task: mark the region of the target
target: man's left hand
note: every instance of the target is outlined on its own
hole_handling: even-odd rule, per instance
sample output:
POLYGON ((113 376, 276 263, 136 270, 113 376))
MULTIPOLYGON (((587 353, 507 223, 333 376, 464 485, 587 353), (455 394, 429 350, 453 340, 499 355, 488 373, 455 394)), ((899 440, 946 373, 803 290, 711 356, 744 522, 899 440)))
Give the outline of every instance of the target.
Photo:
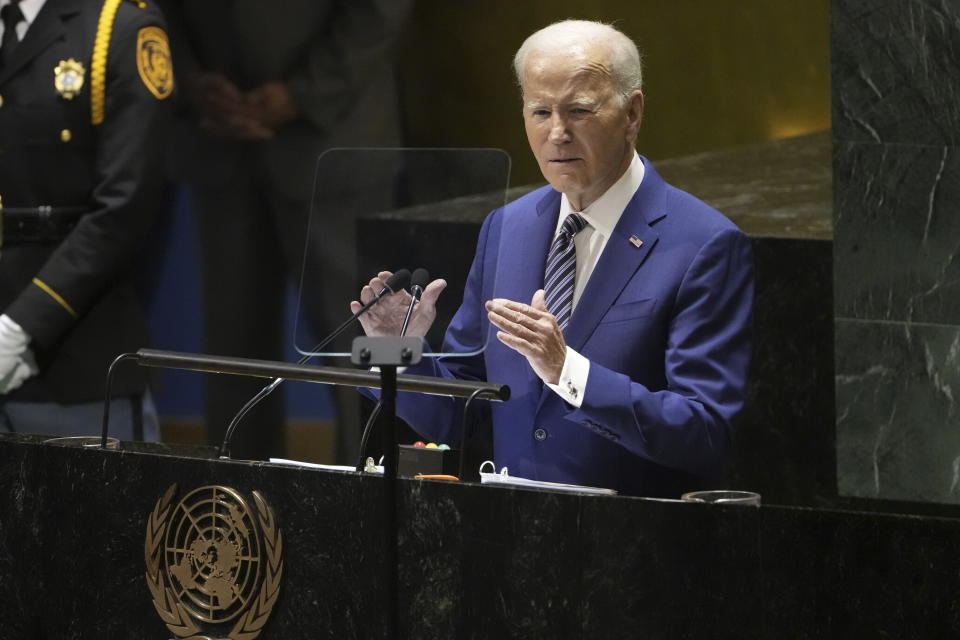
POLYGON ((499 329, 497 336, 502 343, 526 357, 534 371, 545 383, 558 384, 566 356, 566 346, 564 338, 555 318, 546 308, 544 291, 540 289, 535 293, 529 305, 499 298, 488 301, 485 306, 490 322, 499 329))

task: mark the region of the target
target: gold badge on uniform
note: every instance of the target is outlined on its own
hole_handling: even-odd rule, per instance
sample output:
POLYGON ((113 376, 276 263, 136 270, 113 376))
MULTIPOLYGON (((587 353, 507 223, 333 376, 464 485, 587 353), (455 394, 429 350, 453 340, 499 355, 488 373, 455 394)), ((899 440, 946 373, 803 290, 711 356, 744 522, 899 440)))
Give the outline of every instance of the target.
POLYGON ((172 93, 174 86, 173 70, 168 39, 164 30, 158 27, 144 27, 138 32, 137 51, 137 65, 140 76, 144 84, 157 99, 165 99, 172 93))
POLYGON ((80 91, 83 87, 85 70, 84 66, 79 62, 72 58, 65 60, 61 60, 54 70, 55 77, 54 84, 57 91, 62 97, 68 100, 72 100, 80 91))

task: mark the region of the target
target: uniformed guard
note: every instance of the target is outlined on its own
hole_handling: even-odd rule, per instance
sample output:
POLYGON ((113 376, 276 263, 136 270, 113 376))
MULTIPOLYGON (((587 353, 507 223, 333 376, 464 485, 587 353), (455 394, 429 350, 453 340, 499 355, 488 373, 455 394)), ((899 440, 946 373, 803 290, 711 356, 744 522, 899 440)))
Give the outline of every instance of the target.
MULTIPOLYGON (((115 355, 147 345, 146 324, 129 280, 137 250, 151 224, 161 183, 163 113, 175 85, 163 15, 148 2, 124 0, 0 0, 0 205, 0 430, 67 435, 99 433, 106 370, 115 355)), ((144 403, 145 381, 138 367, 121 368, 113 386, 116 401, 111 411, 121 437, 157 437, 156 417, 150 402, 144 403)))

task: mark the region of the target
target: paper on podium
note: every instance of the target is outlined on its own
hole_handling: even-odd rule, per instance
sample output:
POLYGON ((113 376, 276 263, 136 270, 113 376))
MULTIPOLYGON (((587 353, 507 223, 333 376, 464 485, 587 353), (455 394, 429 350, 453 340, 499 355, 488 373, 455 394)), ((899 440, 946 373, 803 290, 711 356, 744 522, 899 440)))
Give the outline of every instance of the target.
MULTIPOLYGON (((268 463, 275 464, 325 470, 356 472, 355 467, 350 465, 332 465, 306 462, 280 458, 269 458, 268 463)), ((383 473, 383 466, 377 464, 376 468, 378 473, 383 473)))
POLYGON ((481 484, 498 484, 549 489, 570 492, 609 495, 617 495, 616 490, 605 488, 541 481, 509 475, 507 467, 502 468, 499 473, 495 472, 495 467, 492 461, 487 460, 480 467, 481 484), (483 472, 487 464, 494 472, 483 472))

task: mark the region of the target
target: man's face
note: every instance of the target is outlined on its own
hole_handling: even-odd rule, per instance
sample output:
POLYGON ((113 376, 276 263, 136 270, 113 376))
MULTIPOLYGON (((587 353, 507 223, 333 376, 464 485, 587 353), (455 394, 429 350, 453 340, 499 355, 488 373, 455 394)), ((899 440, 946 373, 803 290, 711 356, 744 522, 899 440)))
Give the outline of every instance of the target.
POLYGON ((586 50, 563 53, 532 52, 526 60, 523 78, 523 113, 528 141, 545 178, 555 189, 566 194, 575 210, 581 210, 590 205, 624 174, 632 159, 634 140, 639 129, 643 108, 643 95, 638 91, 624 102, 617 94, 604 50, 594 47, 586 50))

